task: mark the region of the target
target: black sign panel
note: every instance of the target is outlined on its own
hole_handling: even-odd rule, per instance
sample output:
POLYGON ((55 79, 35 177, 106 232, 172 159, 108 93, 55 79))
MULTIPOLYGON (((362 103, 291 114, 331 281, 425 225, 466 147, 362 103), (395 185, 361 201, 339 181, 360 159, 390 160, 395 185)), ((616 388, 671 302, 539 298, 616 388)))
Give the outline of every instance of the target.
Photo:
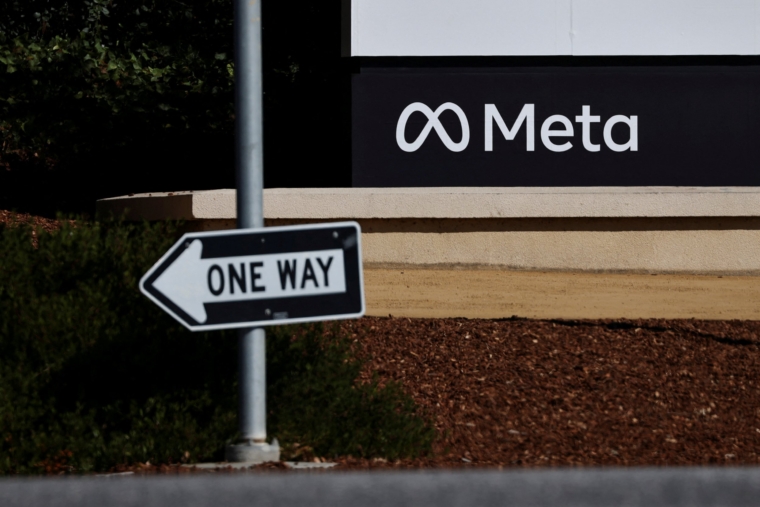
POLYGON ((148 271, 139 284, 142 292, 186 327, 198 331, 357 317, 364 315, 364 303, 359 224, 346 222, 244 230, 221 231, 186 234, 148 271))
POLYGON ((352 134, 353 138, 353 187, 495 186, 760 186, 760 70, 756 67, 627 67, 607 68, 581 68, 479 69, 366 69, 353 78, 352 134))

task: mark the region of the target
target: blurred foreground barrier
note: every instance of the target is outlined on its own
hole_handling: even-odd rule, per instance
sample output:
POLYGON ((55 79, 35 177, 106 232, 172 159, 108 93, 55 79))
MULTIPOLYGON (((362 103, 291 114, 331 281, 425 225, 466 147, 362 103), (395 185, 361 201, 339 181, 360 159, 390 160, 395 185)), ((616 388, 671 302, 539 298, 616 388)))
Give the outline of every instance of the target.
POLYGON ((230 476, 210 475, 185 476, 7 479, 0 481, 0 505, 7 507, 102 507, 138 506, 143 507, 279 506, 342 507, 413 507, 560 506, 631 506, 736 507, 760 505, 760 468, 661 468, 657 469, 585 469, 505 472, 491 471, 430 472, 425 471, 360 473, 265 473, 230 476))

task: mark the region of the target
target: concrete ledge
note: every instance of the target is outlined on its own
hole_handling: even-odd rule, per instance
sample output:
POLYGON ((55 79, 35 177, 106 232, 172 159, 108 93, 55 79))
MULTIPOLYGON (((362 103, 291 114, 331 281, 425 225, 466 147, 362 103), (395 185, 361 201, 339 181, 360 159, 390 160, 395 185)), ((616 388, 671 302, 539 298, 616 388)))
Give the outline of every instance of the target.
MULTIPOLYGON (((362 226, 364 264, 368 267, 472 267, 520 270, 640 273, 738 274, 760 274, 760 188, 706 188, 666 187, 658 188, 515 188, 269 189, 265 191, 265 215, 267 226, 352 219, 362 226)), ((134 219, 187 219, 188 229, 197 231, 235 228, 235 190, 140 194, 100 200, 97 209, 134 219)))
MULTIPOLYGON (((300 219, 304 220, 431 218, 450 219, 495 218, 714 217, 760 217, 760 187, 581 187, 543 188, 347 188, 315 189, 265 189, 265 217, 273 219, 300 219)), ((208 219, 234 219, 236 215, 235 191, 230 189, 203 191, 138 194, 111 198, 98 201, 98 210, 120 214, 125 212, 128 218, 201 220, 208 219)))

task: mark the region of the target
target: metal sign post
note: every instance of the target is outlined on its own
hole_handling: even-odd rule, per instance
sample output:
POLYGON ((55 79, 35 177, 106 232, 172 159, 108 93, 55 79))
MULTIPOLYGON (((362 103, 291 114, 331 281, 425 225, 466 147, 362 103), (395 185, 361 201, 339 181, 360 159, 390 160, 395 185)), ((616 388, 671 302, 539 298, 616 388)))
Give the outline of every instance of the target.
POLYGON ((266 442, 266 388, 265 333, 261 326, 279 324, 362 317, 364 308, 360 226, 354 222, 264 228, 263 211, 262 93, 260 0, 235 0, 236 158, 238 230, 184 234, 140 280, 140 291, 192 332, 239 328, 239 442, 226 448, 227 461, 257 463, 279 460, 280 450, 276 438, 271 445, 266 442))
POLYGON ((365 310, 363 287, 360 226, 354 222, 330 223, 184 234, 140 280, 140 290, 151 300, 191 331, 206 331, 239 328, 240 373, 239 380, 239 423, 241 442, 227 447, 226 458, 232 462, 263 462, 279 460, 279 446, 275 440, 271 445, 266 443, 265 364, 265 335, 260 326, 362 317, 365 310))
MULTIPOLYGON (((234 63, 235 83, 236 132, 235 146, 236 156, 237 212, 237 225, 239 229, 264 228, 263 209, 263 105, 261 27, 261 0, 235 0, 234 25, 235 35, 234 63)), ((279 460, 279 447, 276 441, 271 446, 266 443, 266 390, 265 331, 261 328, 239 330, 239 430, 242 444, 227 447, 227 461, 238 462, 279 460)))

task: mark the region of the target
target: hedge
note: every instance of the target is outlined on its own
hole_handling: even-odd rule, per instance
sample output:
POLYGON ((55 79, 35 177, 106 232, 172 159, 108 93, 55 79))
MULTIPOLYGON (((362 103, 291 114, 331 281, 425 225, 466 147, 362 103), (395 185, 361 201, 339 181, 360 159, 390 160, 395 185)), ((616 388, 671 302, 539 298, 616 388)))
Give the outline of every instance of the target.
MULTIPOLYGON (((234 332, 190 333, 148 301, 136 288, 139 278, 177 238, 177 224, 126 224, 115 222, 78 222, 51 233, 36 231, 37 247, 33 244, 28 226, 0 228, 0 474, 102 471, 135 462, 168 463, 195 462, 222 459, 224 445, 234 440, 236 429, 236 336, 234 332)), ((347 455, 394 459, 428 453, 435 432, 400 385, 356 382, 364 363, 356 358, 351 340, 335 325, 268 328, 268 406, 269 434, 285 444, 286 455, 305 449, 322 456, 347 455)))

